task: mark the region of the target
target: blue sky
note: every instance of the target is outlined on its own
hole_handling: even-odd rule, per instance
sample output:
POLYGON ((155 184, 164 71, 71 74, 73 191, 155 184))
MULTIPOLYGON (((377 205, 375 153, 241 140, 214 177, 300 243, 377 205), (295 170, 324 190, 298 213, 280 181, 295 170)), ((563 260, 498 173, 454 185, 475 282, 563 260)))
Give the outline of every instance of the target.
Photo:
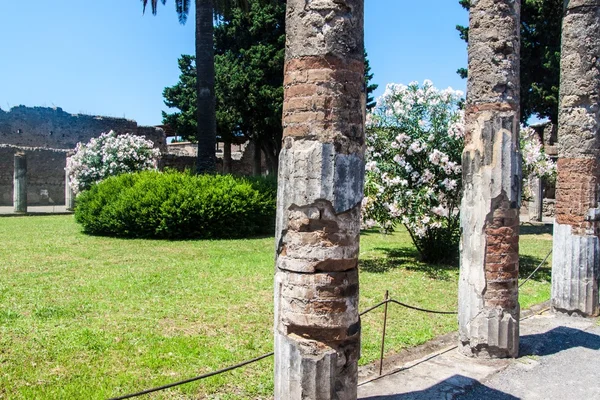
MULTIPOLYGON (((194 50, 194 33, 193 18, 184 26, 178 23, 173 0, 167 0, 166 6, 159 5, 158 16, 142 15, 141 1, 135 0, 42 0, 18 1, 0 0, 0 108, 7 110, 15 105, 61 107, 68 112, 131 118, 144 125, 161 124, 161 110, 166 110, 162 96, 163 87, 175 84, 178 78, 177 58, 182 54, 192 54, 194 50)), ((382 93, 387 82, 405 83, 430 79, 439 87, 451 86, 464 91, 466 83, 455 72, 457 68, 467 66, 466 44, 459 39, 455 28, 455 24, 467 25, 468 15, 455 0, 365 0, 365 41, 375 82, 380 85, 376 94, 382 93)))

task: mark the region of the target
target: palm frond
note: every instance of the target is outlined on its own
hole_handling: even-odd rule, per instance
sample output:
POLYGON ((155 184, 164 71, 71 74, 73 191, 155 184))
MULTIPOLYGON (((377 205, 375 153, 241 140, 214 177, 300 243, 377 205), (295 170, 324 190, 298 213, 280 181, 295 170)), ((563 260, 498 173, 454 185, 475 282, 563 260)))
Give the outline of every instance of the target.
MULTIPOLYGON (((157 12, 158 0, 150 0, 151 10, 153 15, 156 15, 157 12)), ((143 5, 143 12, 144 14, 148 3, 148 0, 141 0, 143 5)), ((163 5, 165 5, 166 1, 167 0, 160 0, 163 5)))
POLYGON ((179 20, 180 24, 185 24, 187 20, 189 13, 190 4, 191 0, 176 0, 175 5, 176 3, 176 10, 179 20))

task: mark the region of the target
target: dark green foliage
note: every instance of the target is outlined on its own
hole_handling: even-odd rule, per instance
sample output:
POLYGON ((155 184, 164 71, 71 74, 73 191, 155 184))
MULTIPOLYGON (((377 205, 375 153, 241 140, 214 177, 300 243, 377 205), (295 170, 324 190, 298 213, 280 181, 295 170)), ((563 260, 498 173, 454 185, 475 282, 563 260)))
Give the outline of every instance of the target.
MULTIPOLYGON (((223 141, 231 141, 237 136, 242 136, 258 143, 266 159, 270 171, 276 171, 282 136, 281 120, 283 101, 283 76, 285 49, 285 0, 249 0, 246 7, 240 6, 232 7, 229 12, 222 15, 215 27, 215 85, 217 136, 223 141)), ((168 124, 176 131, 178 136, 194 141, 196 133, 196 70, 193 56, 183 55, 179 58, 180 80, 175 86, 164 88, 163 95, 167 106, 180 110, 172 113, 163 113, 163 123, 168 124)), ((378 85, 369 83, 373 76, 365 53, 365 77, 368 109, 374 105, 372 94, 378 85)))
POLYGON ((76 221, 82 224, 86 233, 109 236, 139 238, 180 239, 198 239, 238 238, 274 233, 276 184, 273 180, 255 178, 251 180, 236 178, 231 176, 193 175, 185 173, 146 171, 134 174, 126 174, 106 179, 78 196, 75 217, 76 221))
POLYGON ((178 62, 181 73, 177 84, 171 87, 166 87, 163 91, 164 102, 168 107, 177 108, 181 111, 168 114, 162 111, 163 123, 171 126, 177 135, 189 141, 196 141, 197 122, 196 115, 197 105, 195 57, 190 55, 182 55, 178 62))
POLYGON ((374 91, 378 88, 378 84, 372 84, 370 83, 374 76, 374 75, 371 71, 370 63, 369 62, 367 53, 365 48, 364 53, 364 61, 365 65, 364 76, 366 92, 366 106, 367 112, 371 110, 376 104, 372 95, 374 91))
MULTIPOLYGON (((542 118, 549 118, 553 123, 557 123, 558 117, 558 97, 560 77, 560 52, 563 0, 523 0, 521 12, 521 62, 520 66, 521 74, 521 120, 524 124, 533 115, 542 118)), ((456 26, 461 38, 468 42, 468 28, 463 26, 456 26)), ((470 7, 470 0, 460 0, 459 2, 467 11, 470 7)), ((461 68, 457 72, 461 77, 466 78, 468 70, 461 68)))
MULTIPOLYGON (((231 141, 236 136, 243 136, 258 143, 264 154, 270 170, 275 171, 281 143, 282 132, 281 121, 283 98, 283 69, 285 46, 285 2, 281 0, 265 1, 251 0, 246 7, 240 6, 232 7, 228 13, 223 14, 215 28, 215 86, 217 134, 222 141, 231 141)), ((180 136, 193 140, 195 136, 196 122, 196 78, 195 57, 184 55, 179 59, 180 80, 175 86, 164 88, 165 105, 181 110, 170 114, 163 113, 163 122, 171 125, 180 136)))

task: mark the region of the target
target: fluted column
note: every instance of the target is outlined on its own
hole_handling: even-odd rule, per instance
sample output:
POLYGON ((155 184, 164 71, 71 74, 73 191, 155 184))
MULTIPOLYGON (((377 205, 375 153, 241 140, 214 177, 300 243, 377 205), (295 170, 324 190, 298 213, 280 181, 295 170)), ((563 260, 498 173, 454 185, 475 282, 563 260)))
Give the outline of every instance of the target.
POLYGON ((25 153, 17 152, 14 156, 14 172, 13 197, 14 211, 18 213, 27 213, 27 162, 25 153))
POLYGON ((286 50, 283 116, 283 143, 279 164, 278 196, 276 234, 275 309, 275 400, 357 399, 357 364, 360 352, 360 319, 358 313, 358 262, 361 200, 363 196, 364 162, 364 115, 365 109, 363 43, 363 0, 288 0, 286 19, 286 50))
POLYGON ((75 195, 71 187, 71 183, 69 175, 69 169, 65 167, 65 209, 70 211, 75 209, 75 195))
POLYGON ((600 192, 600 36, 600 0, 571 0, 565 2, 562 36, 560 97, 558 139, 559 149, 558 172, 556 191, 556 215, 554 229, 552 280, 552 308, 557 311, 587 316, 599 315, 599 296, 598 289, 600 257, 600 192))
POLYGON ((459 290, 459 349, 466 355, 488 357, 517 357, 519 341, 518 262, 520 183, 520 158, 518 152, 519 118, 519 39, 520 0, 479 0, 471 2, 470 14, 468 87, 465 117, 466 127, 465 148, 463 154, 463 195, 461 207, 461 223, 462 227, 459 290))

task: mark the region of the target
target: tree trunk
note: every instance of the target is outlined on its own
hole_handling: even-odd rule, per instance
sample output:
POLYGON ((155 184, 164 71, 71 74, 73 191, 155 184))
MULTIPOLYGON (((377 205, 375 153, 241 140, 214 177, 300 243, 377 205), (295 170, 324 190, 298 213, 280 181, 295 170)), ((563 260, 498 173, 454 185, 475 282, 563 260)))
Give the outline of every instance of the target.
POLYGON ((216 143, 216 122, 214 85, 215 81, 214 58, 213 29, 213 0, 196 0, 196 36, 195 40, 196 52, 197 84, 197 132, 196 137, 198 145, 197 173, 213 173, 216 169, 215 149, 216 143))
POLYGON ((273 140, 270 140, 265 143, 262 143, 262 148, 267 168, 267 174, 276 176, 278 172, 278 158, 280 149, 273 140))
POLYGON ((600 5, 598 1, 587 0, 566 2, 562 33, 561 71, 558 139, 559 147, 558 173, 556 187, 556 215, 554 228, 552 279, 552 306, 554 310, 578 315, 595 316, 599 314, 600 246, 600 145, 598 140, 600 132, 600 70, 599 66, 600 52, 600 5))
POLYGON ((223 157, 223 174, 231 174, 232 170, 232 161, 231 146, 231 142, 227 140, 225 142, 224 140, 223 157))
POLYGON ((518 356, 519 336, 518 273, 519 213, 521 180, 520 173, 520 158, 518 153, 519 121, 519 52, 520 0, 480 0, 471 3, 470 14, 468 83, 465 116, 466 132, 462 163, 464 188, 461 209, 461 255, 459 289, 459 348, 465 355, 488 357, 514 357, 518 356))
POLYGON ((262 173, 261 151, 260 145, 255 141, 252 142, 253 148, 253 154, 252 171, 252 175, 256 176, 260 176, 262 173))
POLYGON ((361 202, 363 195, 365 94, 364 90, 363 27, 364 0, 325 0, 308 2, 304 0, 287 0, 287 6, 283 117, 284 137, 280 156, 276 229, 275 316, 275 399, 352 400, 357 398, 357 363, 360 353, 360 320, 358 312, 358 264, 361 202))

